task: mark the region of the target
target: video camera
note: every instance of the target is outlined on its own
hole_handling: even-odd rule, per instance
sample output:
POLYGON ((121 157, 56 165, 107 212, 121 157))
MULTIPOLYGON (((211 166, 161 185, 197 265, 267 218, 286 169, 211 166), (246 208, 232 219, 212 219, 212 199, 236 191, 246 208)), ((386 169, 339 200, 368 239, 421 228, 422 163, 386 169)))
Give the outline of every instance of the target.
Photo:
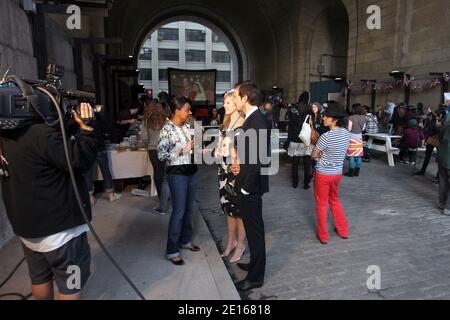
MULTIPOLYGON (((65 120, 72 118, 72 111, 74 110, 80 115, 80 103, 90 103, 93 107, 95 104, 95 94, 76 90, 66 90, 62 88, 61 83, 64 73, 64 68, 54 64, 50 64, 47 69, 46 80, 25 80, 13 75, 6 76, 0 84, 0 130, 12 130, 24 127, 33 121, 42 120, 50 126, 57 126, 58 122, 58 114, 50 97, 45 93, 39 90, 39 88, 44 89, 50 93, 58 102, 62 112, 65 116, 65 120)), ((93 110, 97 113, 101 111, 102 106, 96 106, 93 110)))

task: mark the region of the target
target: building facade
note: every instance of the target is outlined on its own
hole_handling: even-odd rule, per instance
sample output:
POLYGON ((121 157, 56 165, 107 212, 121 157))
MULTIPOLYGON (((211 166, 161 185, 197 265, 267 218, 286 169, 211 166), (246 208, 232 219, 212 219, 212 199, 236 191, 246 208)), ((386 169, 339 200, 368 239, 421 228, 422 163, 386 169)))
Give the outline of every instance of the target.
POLYGON ((143 85, 147 89, 152 89, 155 97, 161 91, 169 92, 167 68, 175 68, 191 70, 200 70, 217 69, 216 95, 216 105, 221 108, 223 104, 222 98, 223 93, 231 89, 234 83, 235 75, 234 76, 233 64, 229 50, 221 37, 205 26, 197 23, 185 21, 181 21, 167 24, 153 32, 145 41, 140 51, 138 60, 139 74, 139 83, 143 85))

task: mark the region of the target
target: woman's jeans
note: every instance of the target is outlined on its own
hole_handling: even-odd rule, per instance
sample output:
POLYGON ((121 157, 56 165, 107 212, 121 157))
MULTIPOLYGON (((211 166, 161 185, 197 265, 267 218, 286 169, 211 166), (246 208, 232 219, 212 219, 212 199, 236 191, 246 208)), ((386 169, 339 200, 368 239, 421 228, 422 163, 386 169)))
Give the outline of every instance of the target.
POLYGON ((350 157, 349 160, 349 168, 351 169, 355 169, 355 165, 356 163, 356 168, 361 169, 362 165, 362 163, 363 157, 350 157))
POLYGON ((168 175, 168 180, 171 193, 173 210, 170 218, 169 225, 167 247, 166 254, 168 259, 172 259, 180 255, 179 249, 179 245, 186 246, 190 246, 192 238, 192 217, 194 202, 196 198, 196 192, 198 180, 198 173, 190 176, 174 175, 168 175))
MULTIPOLYGON (((97 153, 96 160, 100 168, 104 181, 105 191, 109 193, 114 192, 113 185, 113 181, 109 165, 108 155, 106 150, 97 153)), ((89 193, 93 194, 94 190, 94 186, 92 177, 93 173, 93 167, 85 173, 85 181, 88 188, 89 193)))

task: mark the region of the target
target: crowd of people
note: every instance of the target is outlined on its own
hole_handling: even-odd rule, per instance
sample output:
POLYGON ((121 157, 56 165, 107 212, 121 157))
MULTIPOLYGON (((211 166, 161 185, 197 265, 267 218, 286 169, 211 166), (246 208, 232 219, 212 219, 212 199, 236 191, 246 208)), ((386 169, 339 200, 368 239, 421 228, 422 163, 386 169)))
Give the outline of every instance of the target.
MULTIPOLYGON (((442 104, 436 112, 420 104, 416 107, 387 101, 386 108, 379 106, 373 110, 358 103, 348 109, 334 101, 311 103, 310 92, 304 92, 296 102, 284 108, 278 99, 263 100, 263 94, 255 84, 245 81, 224 95, 224 108, 211 111, 209 125, 220 127, 220 136, 214 149, 202 149, 203 154, 210 154, 217 162, 217 200, 227 220, 227 240, 221 256, 248 273, 236 286, 240 290, 244 291, 264 286, 266 262, 265 231, 263 217, 263 195, 269 192, 269 176, 263 173, 268 164, 263 159, 264 152, 270 158, 271 128, 287 130, 287 140, 284 146, 292 162, 292 187, 299 188, 299 165, 303 163, 303 186, 306 191, 313 186, 315 199, 317 224, 316 237, 321 244, 327 245, 330 239, 327 221, 329 207, 334 218, 335 232, 341 239, 349 239, 349 224, 338 194, 347 158, 348 166, 345 175, 352 178, 360 176, 363 162, 370 161, 370 152, 365 146, 366 135, 381 132, 402 136, 396 143, 400 150, 399 162, 415 164, 418 147, 426 146, 425 160, 417 175, 424 175, 437 147, 439 191, 438 206, 444 215, 450 216, 448 199, 450 190, 450 120, 447 116, 449 108, 442 104), (256 132, 257 141, 251 145, 242 141, 252 132, 256 132), (240 263, 248 243, 250 262, 246 264, 240 263), (280 121, 281 111, 276 108, 285 110, 284 121, 280 121), (267 140, 267 149, 262 148, 267 140)), ((79 299, 83 287, 90 275, 90 250, 86 235, 89 228, 83 218, 71 185, 60 132, 38 119, 17 131, 4 133, 2 137, 1 159, 3 167, 13 163, 9 168, 9 179, 2 180, 2 191, 6 209, 15 233, 20 237, 29 268, 34 298, 39 299, 53 299, 53 278, 59 287, 58 299, 79 299), (66 268, 75 263, 81 267, 82 276, 80 288, 68 288, 66 268), (33 196, 40 187, 42 198, 33 196), (30 176, 35 177, 32 184, 25 183, 30 176), (56 185, 51 192, 46 188, 49 184, 56 185), (16 196, 28 197, 26 202, 16 196)), ((115 127, 118 134, 122 136, 136 124, 138 116, 142 116, 141 134, 154 170, 153 179, 160 203, 152 211, 159 215, 167 214, 171 202, 172 208, 167 234, 166 259, 177 266, 185 265, 181 250, 198 252, 202 249, 193 242, 193 227, 192 218, 198 182, 198 168, 194 160, 193 105, 189 98, 171 96, 162 92, 157 99, 142 99, 139 104, 121 113, 115 127)), ((91 206, 96 202, 93 196, 92 169, 97 162, 103 174, 106 193, 110 201, 117 201, 121 196, 114 191, 101 124, 85 121, 94 117, 92 108, 83 102, 80 114, 73 113, 74 124, 70 133, 69 151, 72 157, 77 187, 82 195, 82 205, 91 219, 91 206)))

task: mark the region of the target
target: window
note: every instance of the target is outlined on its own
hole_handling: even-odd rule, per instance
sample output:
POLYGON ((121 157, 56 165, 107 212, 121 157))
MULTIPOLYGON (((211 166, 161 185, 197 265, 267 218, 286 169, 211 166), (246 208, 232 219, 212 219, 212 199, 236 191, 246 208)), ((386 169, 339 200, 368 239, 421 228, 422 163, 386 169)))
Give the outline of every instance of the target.
POLYGON ((215 33, 213 33, 212 36, 212 42, 215 43, 222 43, 224 42, 220 36, 215 33))
POLYGON ((215 63, 230 63, 231 61, 231 60, 229 52, 212 51, 212 61, 215 63))
POLYGON ((159 60, 164 61, 179 61, 179 50, 177 49, 161 49, 160 47, 159 52, 159 60))
POLYGON ((152 79, 152 69, 140 69, 139 75, 139 79, 142 80, 151 81, 152 79))
POLYGON ((163 40, 167 40, 178 41, 179 39, 179 30, 175 28, 160 28, 158 31, 158 40, 162 41, 163 40))
POLYGON ((225 94, 216 94, 216 103, 223 103, 224 95, 225 94))
POLYGON ((168 81, 168 70, 166 69, 159 69, 159 80, 162 81, 168 81))
POLYGON ((206 52, 202 50, 186 50, 186 61, 191 62, 205 62, 206 60, 206 52))
POLYGON ((153 49, 144 47, 143 49, 142 47, 139 57, 139 59, 144 60, 152 60, 152 50, 153 49))
POLYGON ((186 29, 186 41, 199 42, 205 42, 206 40, 206 31, 200 30, 198 30, 186 29))
POLYGON ((218 71, 217 74, 217 81, 220 82, 231 82, 231 72, 229 71, 218 71))

